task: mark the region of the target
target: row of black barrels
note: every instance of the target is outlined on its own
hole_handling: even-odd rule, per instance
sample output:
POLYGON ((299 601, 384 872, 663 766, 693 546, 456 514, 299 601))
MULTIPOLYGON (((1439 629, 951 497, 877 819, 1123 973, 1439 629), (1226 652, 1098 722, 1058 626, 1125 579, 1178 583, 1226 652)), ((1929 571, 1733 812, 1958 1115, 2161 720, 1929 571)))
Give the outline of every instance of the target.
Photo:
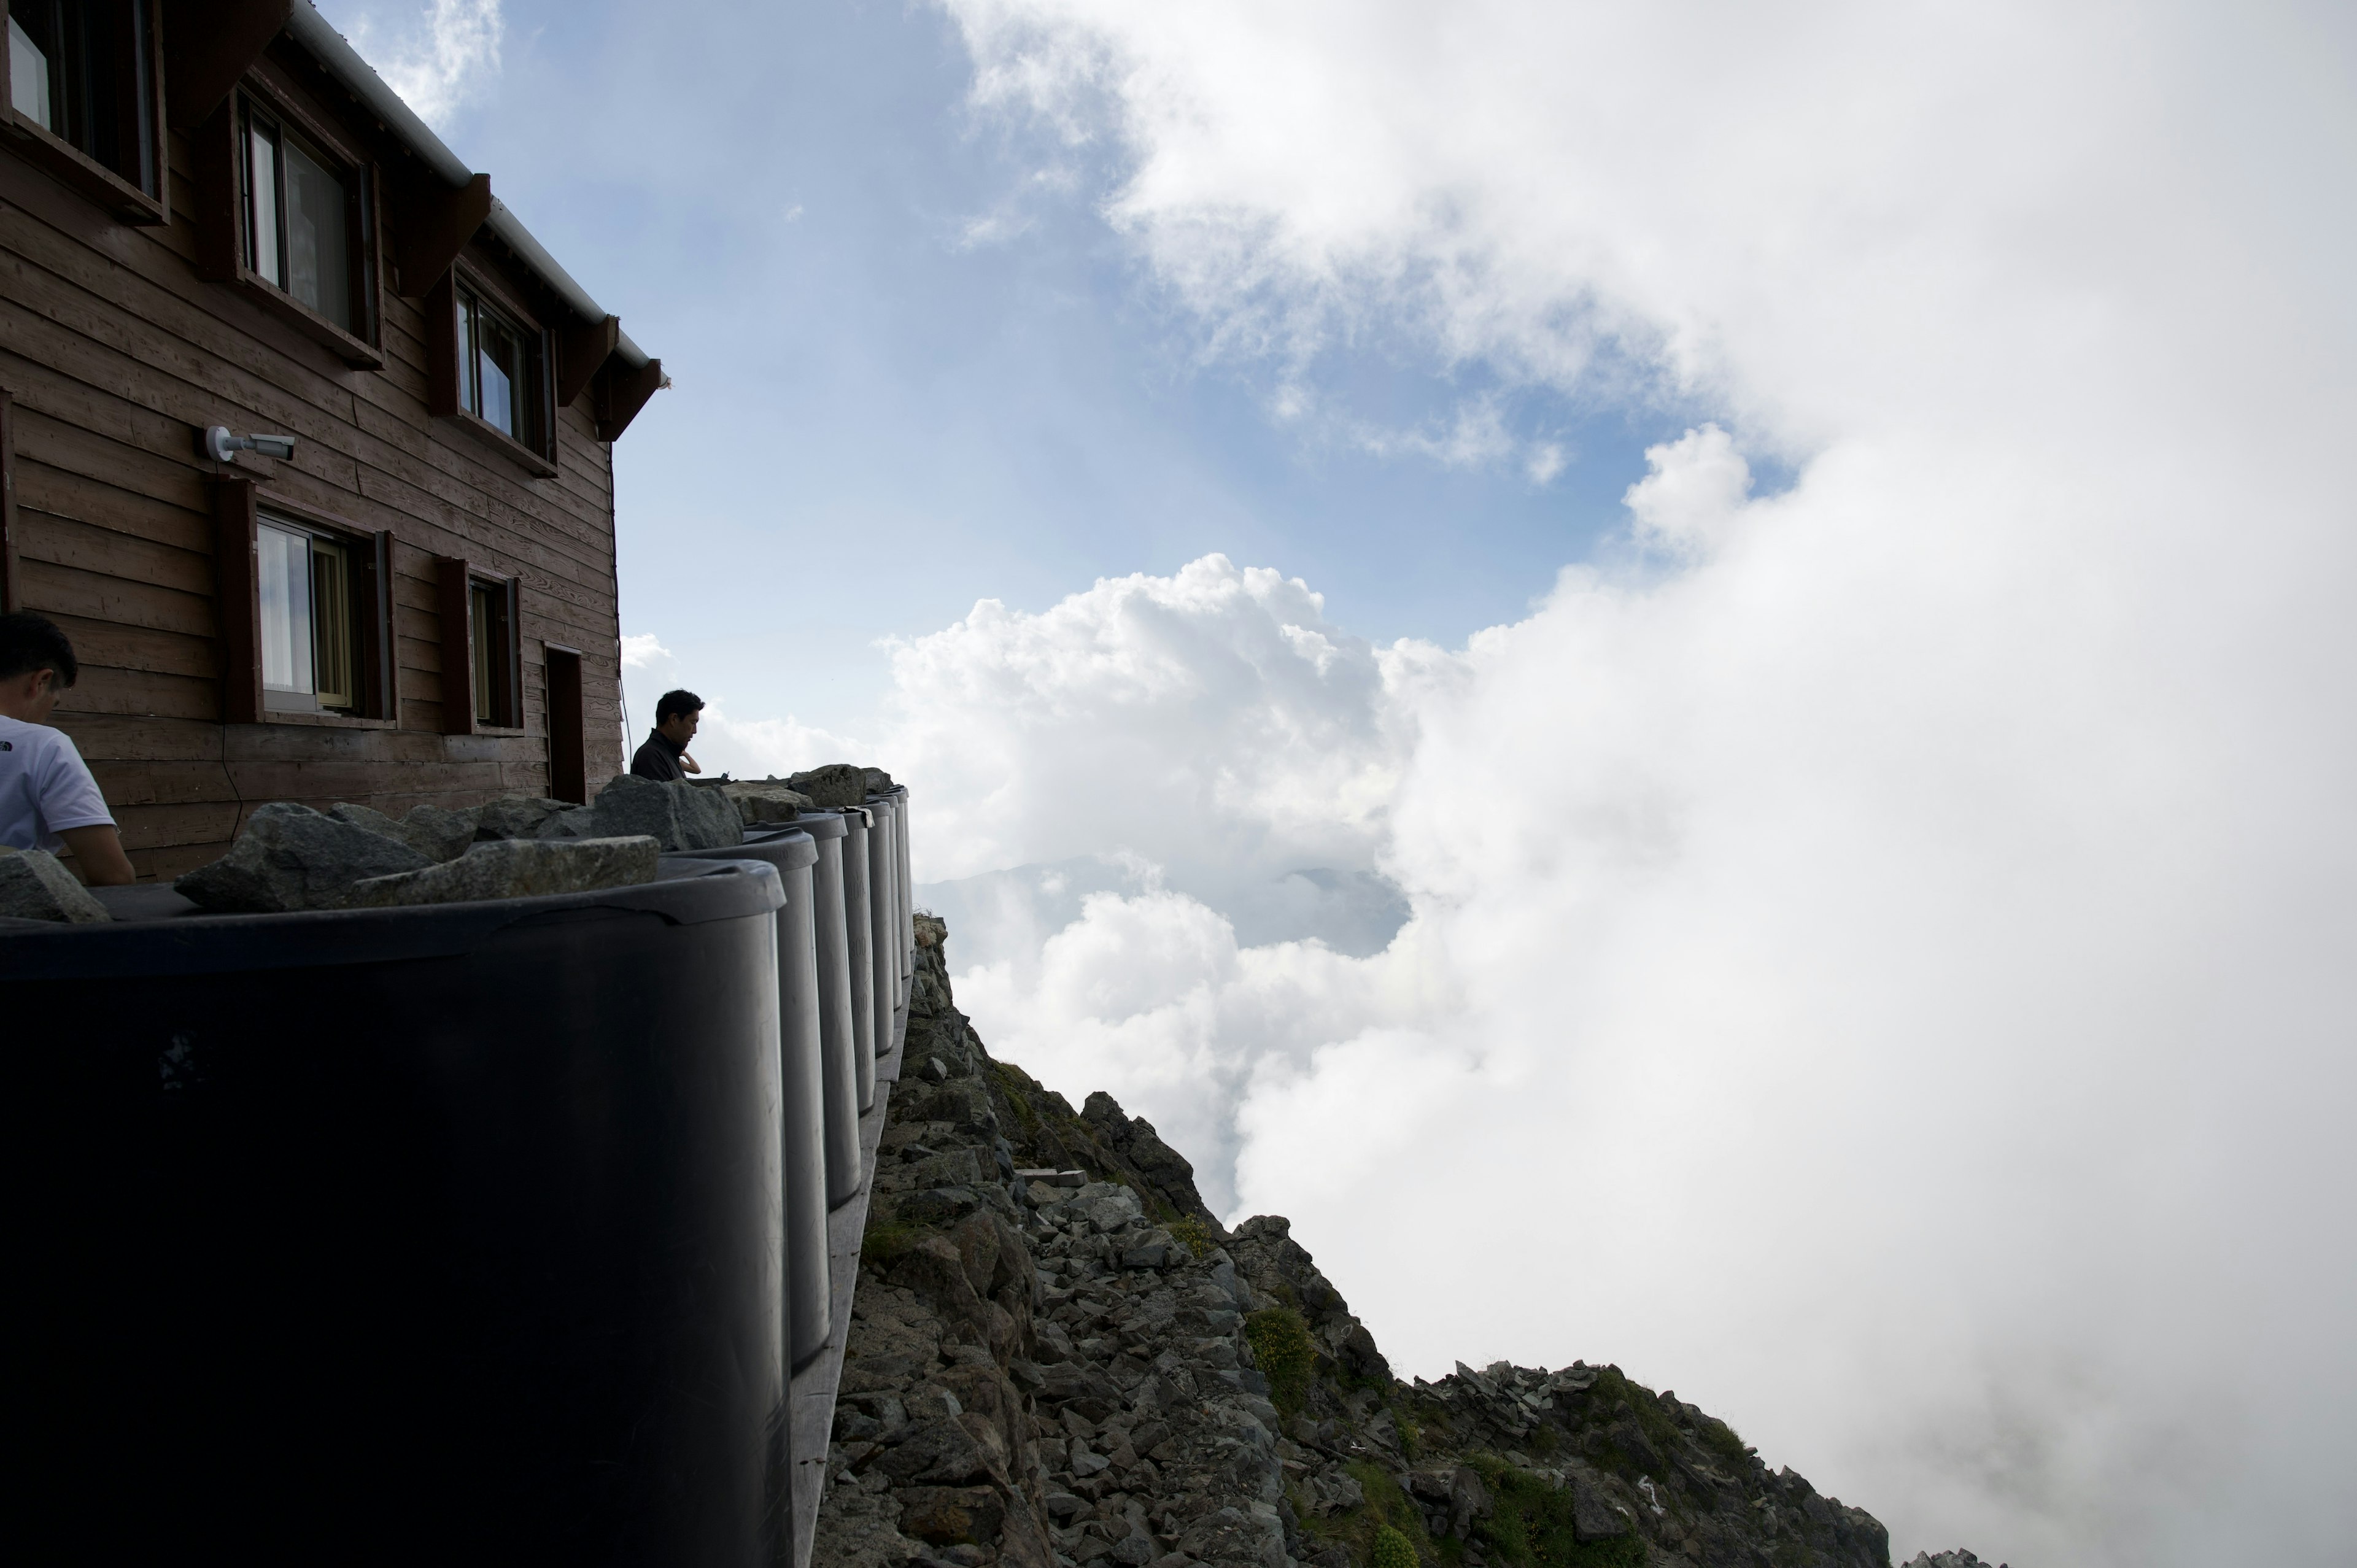
POLYGON ((655 882, 600 893, 383 910, 208 917, 160 888, 115 897, 115 923, 0 936, 10 1189, 8 1412, 14 1432, 5 1536, 16 1561, 752 1565, 787 1561, 791 1549, 789 1384, 829 1342, 828 1215, 863 1187, 860 1130, 915 969, 905 788, 853 808, 754 829, 744 846, 664 857, 655 882))

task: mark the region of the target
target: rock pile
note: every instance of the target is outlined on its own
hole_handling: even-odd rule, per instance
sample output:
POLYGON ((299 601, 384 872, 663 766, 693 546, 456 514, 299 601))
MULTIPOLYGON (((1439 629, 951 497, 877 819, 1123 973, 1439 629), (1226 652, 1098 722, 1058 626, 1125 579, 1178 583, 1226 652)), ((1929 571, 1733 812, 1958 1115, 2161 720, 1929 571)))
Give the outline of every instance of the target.
POLYGON ((1099 1568, 1369 1568, 1379 1562, 1437 1568, 1574 1568, 1640 1563, 1889 1568, 1888 1534, 1868 1514, 1820 1495, 1790 1469, 1770 1472, 1730 1429, 1672 1394, 1647 1391, 1613 1367, 1458 1369, 1436 1383, 1397 1380, 1372 1337, 1279 1217, 1256 1217, 1226 1232, 1200 1201, 1187 1161, 1104 1094, 1091 1095, 1081 1111, 989 1053, 951 999, 940 922, 921 916, 904 1069, 881 1142, 813 1563, 820 1567, 1099 1568))
POLYGON ((324 813, 289 801, 257 807, 226 855, 178 879, 175 888, 199 907, 218 913, 264 913, 537 896, 630 885, 651 879, 660 851, 724 847, 744 842, 741 820, 733 801, 714 790, 622 775, 609 781, 587 807, 545 799, 504 799, 462 811, 419 804, 398 821, 366 806, 339 802, 324 813))

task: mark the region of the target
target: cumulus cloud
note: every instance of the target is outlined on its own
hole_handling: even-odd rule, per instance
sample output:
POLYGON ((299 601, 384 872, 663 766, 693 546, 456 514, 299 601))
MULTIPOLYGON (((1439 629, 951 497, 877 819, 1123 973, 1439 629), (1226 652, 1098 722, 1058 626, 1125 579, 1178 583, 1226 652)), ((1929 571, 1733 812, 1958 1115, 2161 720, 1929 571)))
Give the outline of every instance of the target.
POLYGON ((992 606, 899 651, 889 766, 917 780, 929 879, 1125 852, 1168 873, 1096 886, 1032 948, 961 982, 990 1036, 1071 1092, 1108 1085, 1212 1157, 1239 1209, 1283 1210, 1405 1366, 1607 1357, 1729 1414, 1753 1442, 1893 1523, 1901 1553, 1960 1541, 2020 1563, 2330 1563, 2343 1550, 2356 1279, 2340 1123, 2357 1083, 2357 862, 2352 542, 2348 209, 2324 200, 2357 134, 2344 12, 2274 6, 2211 15, 2089 5, 1645 7, 954 0, 985 103, 1120 147, 1128 171, 1103 210, 1213 343, 1296 397, 1302 363, 1370 322, 1407 325, 1438 370, 1477 360, 1501 382, 1707 408, 1631 490, 1626 553, 1569 568, 1533 616, 1451 649, 1369 646, 1327 620, 1311 585, 1210 557, 1170 576, 1108 580, 1036 617, 992 606), (1380 954, 1240 938, 1230 899, 1306 865, 1383 875, 1412 914, 1380 954), (1749 482, 1761 458, 1795 476, 1771 497, 1749 482))
POLYGON ((360 11, 353 22, 352 43, 421 118, 438 128, 490 84, 499 72, 505 25, 500 0, 433 0, 422 9, 371 6, 360 11))

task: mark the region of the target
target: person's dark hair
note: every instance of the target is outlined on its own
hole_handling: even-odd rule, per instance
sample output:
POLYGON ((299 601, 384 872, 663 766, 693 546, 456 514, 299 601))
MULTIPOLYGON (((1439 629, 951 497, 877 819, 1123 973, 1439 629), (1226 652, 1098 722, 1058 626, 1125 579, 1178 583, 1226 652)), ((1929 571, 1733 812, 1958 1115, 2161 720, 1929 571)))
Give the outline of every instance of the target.
POLYGON ((659 699, 656 711, 656 723, 659 727, 675 715, 699 712, 705 706, 704 700, 691 692, 682 689, 667 692, 659 699))
POLYGON ((29 611, 0 615, 0 681, 44 670, 55 671, 59 687, 71 687, 78 680, 79 665, 70 641, 62 630, 46 618, 29 611))

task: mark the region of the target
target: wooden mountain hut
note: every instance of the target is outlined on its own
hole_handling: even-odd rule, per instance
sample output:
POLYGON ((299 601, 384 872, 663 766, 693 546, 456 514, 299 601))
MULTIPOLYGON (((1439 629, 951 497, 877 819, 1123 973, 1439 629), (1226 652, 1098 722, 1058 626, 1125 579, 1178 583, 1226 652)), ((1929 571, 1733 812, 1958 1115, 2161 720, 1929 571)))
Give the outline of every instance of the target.
POLYGON ((420 800, 457 807, 519 792, 577 800, 622 766, 613 446, 663 380, 662 371, 305 0, 4 0, 8 36, 0 88, 0 596, 65 628, 83 665, 56 719, 92 765, 141 876, 167 878, 219 856, 252 808, 273 800, 362 801, 396 815, 420 800))

